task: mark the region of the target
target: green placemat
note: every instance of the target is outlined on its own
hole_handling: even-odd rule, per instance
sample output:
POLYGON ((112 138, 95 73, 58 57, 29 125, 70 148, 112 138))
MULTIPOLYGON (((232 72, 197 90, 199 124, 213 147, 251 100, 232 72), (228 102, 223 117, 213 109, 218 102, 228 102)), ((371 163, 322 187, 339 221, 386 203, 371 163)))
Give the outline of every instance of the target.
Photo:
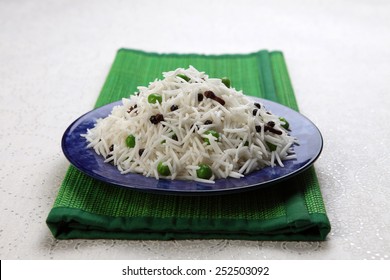
MULTIPOLYGON (((114 186, 92 179, 70 166, 64 179, 53 207, 48 216, 47 223, 54 236, 59 239, 84 238, 151 239, 157 240, 180 239, 209 239, 213 238, 226 239, 264 240, 324 240, 331 229, 328 220, 314 168, 272 187, 242 193, 214 196, 178 196, 147 193, 114 186)), ((281 52, 260 51, 255 53, 235 55, 160 54, 124 49, 120 48, 97 101, 96 107, 115 101, 134 93, 138 85, 147 85, 157 77, 162 79, 162 72, 191 65, 213 77, 229 76, 235 89, 242 89, 246 94, 273 100, 298 110, 296 101, 288 74, 284 58, 281 52)))

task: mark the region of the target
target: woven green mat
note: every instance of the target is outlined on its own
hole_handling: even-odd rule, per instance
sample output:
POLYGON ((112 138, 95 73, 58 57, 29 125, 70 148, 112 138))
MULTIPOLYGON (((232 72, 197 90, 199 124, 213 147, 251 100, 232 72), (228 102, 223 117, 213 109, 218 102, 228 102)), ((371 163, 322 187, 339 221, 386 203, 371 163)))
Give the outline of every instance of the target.
MULTIPOLYGON (((216 239, 275 240, 324 240, 331 229, 328 220, 314 168, 279 184, 253 191, 214 196, 180 196, 146 193, 114 186, 92 179, 70 166, 61 186, 53 207, 48 216, 47 223, 54 236, 59 239, 82 238, 150 239, 157 240, 182 239, 216 239)), ((115 101, 134 93, 138 85, 147 85, 156 78, 162 78, 162 72, 191 65, 213 77, 229 76, 235 89, 242 89, 246 94, 273 100, 298 110, 282 52, 260 51, 256 53, 233 55, 157 54, 125 49, 120 49, 96 103, 96 107, 115 101)))

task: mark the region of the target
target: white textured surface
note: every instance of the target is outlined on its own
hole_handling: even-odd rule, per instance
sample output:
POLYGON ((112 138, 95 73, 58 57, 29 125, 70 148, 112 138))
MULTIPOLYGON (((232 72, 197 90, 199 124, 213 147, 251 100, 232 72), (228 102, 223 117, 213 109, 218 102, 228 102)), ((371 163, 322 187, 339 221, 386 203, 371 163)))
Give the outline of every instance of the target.
POLYGON ((159 1, 6 1, 0 3, 0 141, 1 153, 0 178, 0 259, 9 259, 262 259, 390 259, 390 149, 390 112, 390 1, 203 1, 159 1), (177 241, 168 242, 144 241, 84 240, 57 241, 51 235, 45 222, 68 166, 59 146, 62 133, 75 118, 92 108, 117 51, 121 47, 161 52, 202 53, 243 53, 266 49, 278 49, 284 52, 301 111, 318 125, 324 136, 325 146, 321 157, 315 164, 328 213, 333 228, 326 242, 257 242, 216 240, 206 241, 177 241))

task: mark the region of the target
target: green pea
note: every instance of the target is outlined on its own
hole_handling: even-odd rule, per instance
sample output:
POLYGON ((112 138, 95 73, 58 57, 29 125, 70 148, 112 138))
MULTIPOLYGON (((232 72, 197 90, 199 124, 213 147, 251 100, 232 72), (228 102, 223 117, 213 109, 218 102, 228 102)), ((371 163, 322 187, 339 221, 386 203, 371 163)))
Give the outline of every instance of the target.
POLYGON ((289 129, 289 124, 287 120, 283 117, 279 117, 279 120, 283 123, 285 124, 281 124, 282 127, 286 129, 289 129))
POLYGON ((155 104, 157 102, 162 103, 162 96, 158 94, 153 93, 149 95, 148 98, 148 102, 152 104, 155 104))
POLYGON ((163 164, 163 162, 159 162, 158 167, 157 165, 157 170, 160 175, 165 176, 169 176, 171 174, 170 170, 168 166, 163 164))
MULTIPOLYGON (((214 130, 209 130, 204 133, 204 134, 208 135, 210 134, 217 139, 219 138, 219 133, 214 130)), ((204 139, 203 137, 204 142, 206 142, 209 146, 210 144, 210 143, 209 139, 205 137, 204 139)))
POLYGON ((136 140, 134 135, 128 135, 128 137, 126 139, 126 146, 130 148, 134 148, 136 143, 136 140))
POLYGON ((229 78, 225 77, 224 77, 221 79, 223 84, 227 87, 230 88, 231 86, 231 82, 229 78))
POLYGON ((212 172, 211 168, 206 164, 200 164, 199 167, 196 172, 197 173, 197 177, 203 179, 209 179, 211 178, 213 173, 212 172))
POLYGON ((269 142, 266 142, 266 144, 270 150, 271 151, 275 151, 277 147, 276 145, 269 142))
POLYGON ((183 74, 178 74, 177 76, 183 79, 188 82, 189 80, 190 82, 190 78, 187 76, 183 74))

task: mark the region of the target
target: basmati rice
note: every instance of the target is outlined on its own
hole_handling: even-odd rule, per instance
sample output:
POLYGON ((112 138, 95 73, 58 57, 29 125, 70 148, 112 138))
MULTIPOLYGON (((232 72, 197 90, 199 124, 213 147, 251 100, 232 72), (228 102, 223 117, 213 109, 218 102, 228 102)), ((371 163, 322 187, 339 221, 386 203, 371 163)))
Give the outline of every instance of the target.
POLYGON ((187 69, 179 68, 173 71, 163 73, 164 78, 150 83, 148 87, 140 86, 135 94, 122 100, 122 105, 114 107, 110 115, 105 118, 97 120, 95 126, 82 135, 88 142, 87 148, 93 148, 96 153, 104 157, 106 163, 111 162, 123 173, 139 173, 157 178, 178 179, 212 183, 215 179, 231 177, 240 178, 249 173, 267 166, 283 166, 282 161, 294 158, 293 144, 297 141, 284 126, 284 121, 267 110, 264 105, 254 102, 239 91, 224 84, 221 79, 211 78, 191 66, 187 69), (198 178, 197 173, 200 164, 206 164, 212 169, 212 176, 208 178, 198 178), (157 169, 160 162, 169 168, 169 176, 162 176, 157 169), (135 137, 134 146, 129 147, 126 143, 129 134, 135 137), (162 101, 153 103, 155 96, 162 101))

